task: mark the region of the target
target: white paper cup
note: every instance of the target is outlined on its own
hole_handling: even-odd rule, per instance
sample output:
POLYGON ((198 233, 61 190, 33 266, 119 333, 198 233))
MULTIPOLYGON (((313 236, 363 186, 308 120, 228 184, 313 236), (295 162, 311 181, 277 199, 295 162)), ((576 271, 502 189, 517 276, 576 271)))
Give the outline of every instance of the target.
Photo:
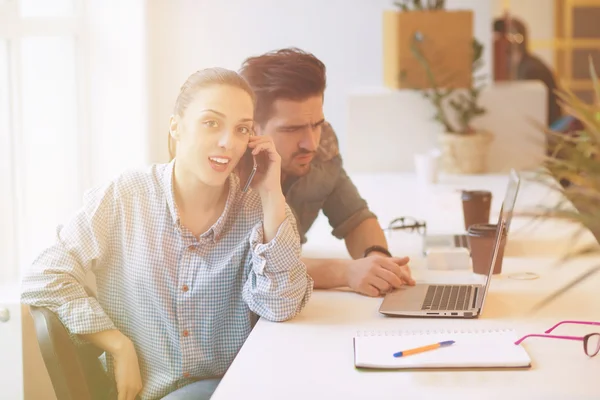
POLYGON ((418 154, 414 155, 415 168, 415 172, 417 177, 417 181, 422 184, 434 184, 438 182, 439 158, 435 152, 428 152, 430 153, 418 154))

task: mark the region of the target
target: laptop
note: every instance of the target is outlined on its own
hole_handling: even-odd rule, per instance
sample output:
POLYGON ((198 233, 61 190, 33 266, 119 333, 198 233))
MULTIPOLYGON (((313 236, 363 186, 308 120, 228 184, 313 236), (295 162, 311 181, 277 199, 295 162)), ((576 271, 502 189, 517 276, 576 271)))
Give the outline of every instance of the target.
MULTIPOLYGON (((469 248, 467 236, 466 234, 443 234, 437 235, 425 235, 423 239, 423 253, 427 254, 428 250, 434 248, 469 248)), ((509 180, 519 180, 518 174, 513 168, 509 174, 509 180)), ((505 196, 505 201, 508 197, 508 192, 505 196)), ((509 185, 508 189, 510 189, 509 185)))
POLYGON ((483 308, 493 273, 493 266, 497 260, 502 237, 508 234, 509 229, 520 183, 520 179, 517 173, 512 171, 510 175, 508 187, 498 221, 488 273, 484 284, 418 284, 414 286, 405 286, 387 294, 381 304, 378 312, 390 316, 423 317, 477 318, 483 312, 483 308))

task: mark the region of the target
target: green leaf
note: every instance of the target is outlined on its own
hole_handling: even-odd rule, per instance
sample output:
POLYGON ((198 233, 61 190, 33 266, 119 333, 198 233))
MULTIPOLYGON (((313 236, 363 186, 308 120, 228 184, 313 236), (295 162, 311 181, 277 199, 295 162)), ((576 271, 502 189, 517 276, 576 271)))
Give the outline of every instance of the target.
POLYGON ((394 4, 395 6, 400 8, 401 11, 405 12, 409 11, 409 8, 407 4, 406 3, 407 0, 405 0, 401 2, 397 1, 395 1, 394 4))

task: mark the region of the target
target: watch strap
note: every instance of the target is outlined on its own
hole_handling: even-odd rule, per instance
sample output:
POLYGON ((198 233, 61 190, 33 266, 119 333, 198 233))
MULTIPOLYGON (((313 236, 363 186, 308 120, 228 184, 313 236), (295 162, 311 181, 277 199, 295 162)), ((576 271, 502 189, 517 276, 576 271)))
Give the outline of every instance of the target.
POLYGON ((368 247, 364 252, 363 257, 367 257, 371 252, 376 251, 385 254, 389 257, 392 257, 392 255, 389 251, 389 250, 382 246, 376 245, 375 245, 368 247))

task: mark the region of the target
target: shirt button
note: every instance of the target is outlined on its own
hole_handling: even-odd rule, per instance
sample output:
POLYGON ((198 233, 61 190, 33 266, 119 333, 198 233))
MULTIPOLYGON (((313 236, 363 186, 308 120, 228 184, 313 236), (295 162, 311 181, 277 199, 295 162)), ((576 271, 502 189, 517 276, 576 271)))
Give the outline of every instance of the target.
POLYGON ((189 245, 188 248, 188 250, 192 251, 196 250, 197 246, 195 245, 189 245))
POLYGON ((183 285, 182 290, 183 292, 187 292, 189 289, 190 288, 186 285, 183 285))
POLYGON ((184 330, 183 332, 183 336, 185 337, 189 336, 189 332, 188 330, 184 330))
POLYGON ((183 375, 185 378, 189 378, 190 376, 191 375, 187 372, 184 372, 183 375))

